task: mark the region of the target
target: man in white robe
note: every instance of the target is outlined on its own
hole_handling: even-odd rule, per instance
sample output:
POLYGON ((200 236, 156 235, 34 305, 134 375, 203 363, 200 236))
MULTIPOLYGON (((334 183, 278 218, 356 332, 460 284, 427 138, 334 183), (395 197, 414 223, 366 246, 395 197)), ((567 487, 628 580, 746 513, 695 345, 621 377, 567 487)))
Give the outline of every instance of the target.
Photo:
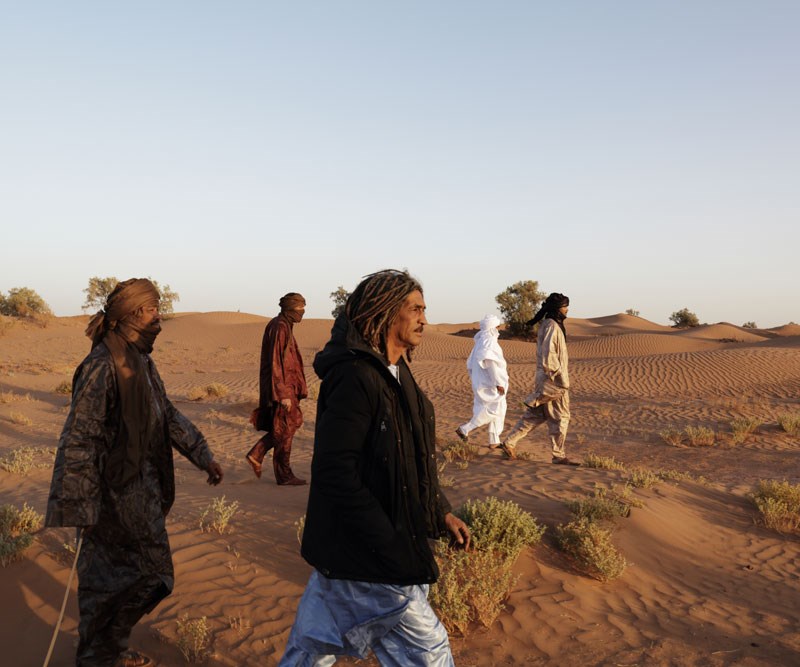
POLYGON ((480 331, 474 336, 475 343, 467 362, 467 367, 471 380, 474 396, 472 420, 456 428, 457 436, 467 442, 470 431, 488 424, 489 447, 500 445, 500 435, 503 431, 507 406, 507 393, 509 385, 509 379, 506 362, 499 344, 499 326, 502 322, 496 315, 487 315, 480 321, 480 331))

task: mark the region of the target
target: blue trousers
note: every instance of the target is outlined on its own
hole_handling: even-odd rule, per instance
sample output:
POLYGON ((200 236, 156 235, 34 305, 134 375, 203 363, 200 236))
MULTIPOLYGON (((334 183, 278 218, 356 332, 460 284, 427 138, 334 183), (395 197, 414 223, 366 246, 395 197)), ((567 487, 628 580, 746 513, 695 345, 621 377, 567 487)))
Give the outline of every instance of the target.
POLYGON ((372 650, 382 666, 399 667, 455 667, 446 631, 427 601, 428 585, 401 586, 344 580, 329 579, 314 570, 300 602, 284 655, 278 667, 328 667, 334 664, 337 656, 345 655, 363 658, 372 650))

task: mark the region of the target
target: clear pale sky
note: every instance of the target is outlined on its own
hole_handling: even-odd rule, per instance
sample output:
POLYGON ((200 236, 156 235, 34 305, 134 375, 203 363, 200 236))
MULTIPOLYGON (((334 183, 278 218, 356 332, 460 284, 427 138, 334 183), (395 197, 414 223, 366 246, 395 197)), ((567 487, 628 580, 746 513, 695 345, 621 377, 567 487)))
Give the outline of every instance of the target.
POLYGON ((497 311, 494 296, 518 280, 538 280, 541 289, 569 294, 572 317, 596 317, 635 308, 646 318, 667 325, 670 313, 687 306, 704 322, 755 322, 764 328, 800 320, 800 2, 719 0, 512 2, 238 1, 36 2, 4 3, 0 23, 0 291, 23 286, 35 289, 59 315, 79 314, 89 276, 150 276, 180 293, 179 311, 229 310, 274 315, 280 295, 295 290, 307 296, 309 317, 330 317, 330 293, 340 284, 351 290, 364 274, 386 267, 407 268, 423 282, 431 322, 468 322, 497 311))

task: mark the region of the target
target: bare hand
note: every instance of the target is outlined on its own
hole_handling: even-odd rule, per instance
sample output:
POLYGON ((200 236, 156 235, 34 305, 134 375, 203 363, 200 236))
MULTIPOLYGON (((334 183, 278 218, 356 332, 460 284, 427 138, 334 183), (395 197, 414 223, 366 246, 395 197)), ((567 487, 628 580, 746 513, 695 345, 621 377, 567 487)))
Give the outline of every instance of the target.
POLYGON ((496 386, 497 390, 500 395, 504 395, 505 394, 505 390, 504 387, 500 386, 496 386))
POLYGON ((218 485, 222 480, 224 475, 221 467, 216 461, 212 460, 207 469, 208 475, 207 483, 214 486, 218 485))
POLYGON ((280 403, 286 410, 290 410, 292 406, 292 402, 291 399, 287 398, 281 400, 280 403))
POLYGON ((447 529, 451 534, 454 542, 461 546, 466 550, 468 550, 470 545, 471 539, 469 528, 466 523, 451 513, 447 513, 444 518, 447 529))

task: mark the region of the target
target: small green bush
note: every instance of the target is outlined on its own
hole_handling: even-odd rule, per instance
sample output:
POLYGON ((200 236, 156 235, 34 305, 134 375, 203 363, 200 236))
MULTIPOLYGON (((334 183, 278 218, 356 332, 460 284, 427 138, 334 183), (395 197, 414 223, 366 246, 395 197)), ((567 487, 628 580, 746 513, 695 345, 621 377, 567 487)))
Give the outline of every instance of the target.
POLYGON ((763 419, 756 417, 743 417, 734 419, 730 423, 732 434, 732 439, 735 444, 741 444, 746 440, 748 436, 755 432, 758 427, 765 422, 763 419))
POLYGON ((35 319, 38 318, 48 318, 52 317, 52 311, 40 295, 30 288, 11 288, 6 296, 0 293, 0 314, 9 316, 35 319))
POLYGON ((489 628, 502 610, 509 591, 516 581, 510 571, 522 547, 540 542, 544 530, 530 514, 511 501, 500 501, 495 498, 489 498, 483 501, 468 501, 455 512, 470 526, 473 548, 469 551, 449 548, 446 539, 436 543, 435 555, 440 571, 439 581, 431 587, 430 600, 448 631, 466 635, 471 623, 477 622, 489 628))
POLYGON ((5 567, 21 558, 22 553, 33 543, 33 534, 42 526, 43 516, 34 511, 26 502, 21 511, 12 505, 0 505, 0 566, 5 567))
POLYGON ((202 664, 210 657, 211 636, 206 615, 197 619, 190 619, 186 613, 177 620, 177 646, 188 664, 202 664))
POLYGON ((800 413, 786 413, 788 414, 783 414, 778 417, 778 423, 783 431, 793 436, 800 435, 800 413))
POLYGON ((627 564, 624 558, 611 541, 611 533, 599 525, 584 518, 575 520, 566 525, 559 525, 556 529, 556 540, 559 548, 574 559, 579 569, 588 575, 601 581, 608 581, 619 577, 623 572, 627 564))
POLYGON ((760 480, 756 490, 749 496, 761 514, 761 521, 768 528, 783 533, 800 533, 800 484, 793 485, 786 481, 779 482, 770 480, 760 480))
POLYGON ((609 470, 618 470, 622 471, 626 469, 625 464, 616 460, 614 457, 606 457, 597 455, 591 452, 589 452, 584 458, 584 466, 589 468, 609 470))
POLYGON ((524 511, 513 501, 501 501, 494 497, 489 497, 484 500, 468 500, 455 512, 470 528, 474 548, 478 550, 495 550, 511 559, 515 560, 522 549, 540 542, 545 530, 544 526, 539 526, 531 514, 524 511))
POLYGON ((700 426, 700 427, 687 426, 685 429, 686 436, 689 443, 693 446, 710 446, 714 444, 715 438, 715 434, 713 430, 709 428, 700 426))
POLYGON ((220 498, 214 498, 207 508, 203 512, 199 520, 199 528, 204 532, 216 531, 217 533, 222 534, 229 532, 228 525, 231 520, 238 510, 239 506, 239 501, 227 502, 224 495, 220 498))

